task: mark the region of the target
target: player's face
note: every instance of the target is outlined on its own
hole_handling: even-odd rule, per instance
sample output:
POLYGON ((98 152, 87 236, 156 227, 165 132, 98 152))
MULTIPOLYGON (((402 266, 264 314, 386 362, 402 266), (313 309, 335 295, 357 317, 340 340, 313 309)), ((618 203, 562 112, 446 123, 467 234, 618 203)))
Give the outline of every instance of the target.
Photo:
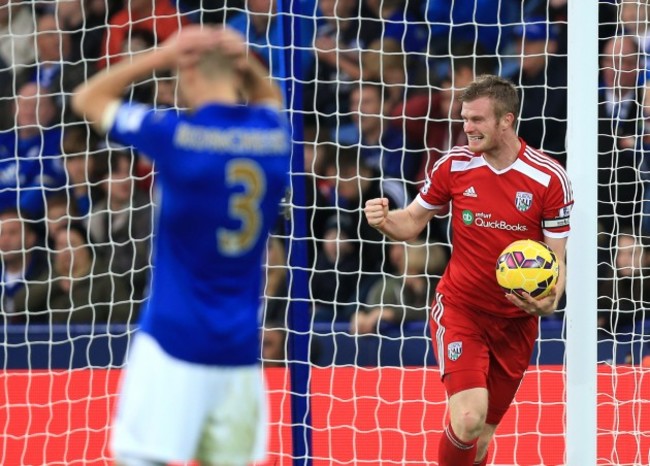
POLYGON ((496 117, 492 100, 486 97, 482 97, 470 102, 463 102, 462 107, 461 114, 464 124, 464 130, 467 136, 470 150, 476 153, 489 153, 495 151, 500 147, 503 131, 502 122, 496 117))
POLYGON ((520 66, 523 72, 531 76, 535 76, 539 72, 544 69, 547 63, 547 54, 555 52, 555 42, 551 41, 547 43, 545 40, 529 40, 520 45, 521 62, 520 66))
POLYGON ((33 83, 29 83, 22 87, 16 99, 16 114, 17 124, 26 129, 41 125, 48 125, 52 122, 55 111, 52 101, 47 95, 41 94, 37 85, 33 83))
POLYGON ((647 262, 643 248, 633 236, 621 234, 618 239, 618 246, 616 252, 616 265, 618 277, 626 277, 637 276, 642 272, 642 268, 647 266, 646 262, 647 262))
POLYGON ((23 259, 25 252, 30 250, 35 245, 35 235, 29 229, 24 227, 21 221, 9 215, 4 215, 0 220, 0 254, 5 266, 17 264, 23 259))
POLYGON ((0 222, 0 250, 3 254, 19 252, 23 249, 23 230, 21 222, 7 217, 0 222))
POLYGON ((82 267, 87 263, 88 253, 86 250, 86 244, 81 235, 78 231, 64 229, 58 232, 54 239, 55 248, 57 253, 55 257, 55 266, 58 272, 63 275, 70 274, 76 269, 82 267))
POLYGON ((108 191, 108 195, 112 205, 117 205, 117 206, 126 204, 131 199, 133 188, 133 179, 131 176, 131 172, 130 161, 125 158, 119 158, 116 168, 115 166, 109 175, 109 183, 107 187, 108 191))
POLYGON ((68 228, 70 218, 67 211, 67 207, 63 204, 54 204, 47 207, 47 227, 48 233, 51 238, 56 238, 61 233, 67 231, 67 226, 68 228))
POLYGON ((381 126, 382 104, 381 96, 376 88, 366 87, 360 89, 356 89, 351 92, 350 101, 351 117, 353 121, 359 125, 362 134, 367 134, 375 131, 381 126))
POLYGON ((620 88, 624 89, 633 88, 636 84, 638 80, 639 64, 639 57, 637 47, 628 36, 622 36, 618 38, 611 39, 607 42, 601 55, 601 65, 603 80, 606 86, 610 88, 620 88))

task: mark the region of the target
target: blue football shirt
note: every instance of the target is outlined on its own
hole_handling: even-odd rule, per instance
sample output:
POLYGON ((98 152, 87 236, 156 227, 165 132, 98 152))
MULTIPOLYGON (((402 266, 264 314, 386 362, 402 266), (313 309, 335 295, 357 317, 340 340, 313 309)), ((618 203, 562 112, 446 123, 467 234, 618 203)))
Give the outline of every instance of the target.
POLYGON ((110 137, 124 144, 131 145, 155 161, 156 185, 159 190, 151 292, 141 318, 141 329, 154 337, 172 357, 199 364, 232 366, 256 364, 260 355, 259 314, 262 277, 261 268, 269 230, 278 218, 280 201, 288 184, 290 163, 290 136, 286 120, 279 110, 269 106, 208 104, 191 113, 154 109, 146 105, 121 103, 109 133, 110 137))
POLYGON ((61 156, 61 147, 62 133, 59 127, 43 129, 39 134, 28 138, 20 138, 15 131, 0 131, 0 212, 9 208, 19 209, 35 219, 43 216, 45 211, 45 199, 50 193, 66 186, 66 174, 61 156))

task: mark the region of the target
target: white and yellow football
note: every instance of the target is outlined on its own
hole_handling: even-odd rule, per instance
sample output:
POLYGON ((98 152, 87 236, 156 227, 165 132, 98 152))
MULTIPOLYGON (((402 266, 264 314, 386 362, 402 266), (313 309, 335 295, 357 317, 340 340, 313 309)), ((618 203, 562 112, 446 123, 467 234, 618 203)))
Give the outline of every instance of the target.
POLYGON ((528 239, 526 240, 518 240, 507 246, 499 256, 496 265, 496 276, 498 284, 508 293, 512 293, 520 297, 524 291, 534 298, 543 298, 557 282, 559 271, 559 265, 555 254, 550 247, 542 242, 528 239))

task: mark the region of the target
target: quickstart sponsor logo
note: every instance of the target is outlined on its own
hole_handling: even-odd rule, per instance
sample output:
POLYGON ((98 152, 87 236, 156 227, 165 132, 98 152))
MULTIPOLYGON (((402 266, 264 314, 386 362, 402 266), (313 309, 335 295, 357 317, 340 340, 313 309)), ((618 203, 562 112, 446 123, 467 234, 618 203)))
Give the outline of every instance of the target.
POLYGON ((462 213, 462 220, 467 225, 474 225, 482 228, 486 228, 500 230, 524 232, 528 230, 527 226, 522 224, 511 224, 506 222, 505 220, 493 219, 492 214, 480 212, 474 213, 468 210, 464 210, 462 213))

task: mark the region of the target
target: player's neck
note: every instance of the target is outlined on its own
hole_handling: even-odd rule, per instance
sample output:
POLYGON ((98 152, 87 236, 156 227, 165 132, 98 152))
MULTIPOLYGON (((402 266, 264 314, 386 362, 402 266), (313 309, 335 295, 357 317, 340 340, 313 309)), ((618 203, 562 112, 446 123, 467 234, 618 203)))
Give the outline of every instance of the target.
POLYGON ((219 83, 219 85, 209 81, 204 81, 200 82, 196 82, 190 96, 187 95, 189 106, 193 108, 197 108, 211 103, 232 104, 239 102, 239 96, 235 86, 228 85, 225 83, 219 83))
POLYGON ((515 133, 514 135, 504 138, 498 146, 493 150, 487 151, 483 153, 483 156, 488 163, 495 169, 500 170, 507 168, 515 162, 521 149, 521 142, 515 133))
POLYGON ((236 92, 218 91, 213 90, 209 92, 203 93, 198 93, 193 100, 190 107, 197 108, 211 103, 230 104, 235 104, 239 102, 239 97, 236 92))

